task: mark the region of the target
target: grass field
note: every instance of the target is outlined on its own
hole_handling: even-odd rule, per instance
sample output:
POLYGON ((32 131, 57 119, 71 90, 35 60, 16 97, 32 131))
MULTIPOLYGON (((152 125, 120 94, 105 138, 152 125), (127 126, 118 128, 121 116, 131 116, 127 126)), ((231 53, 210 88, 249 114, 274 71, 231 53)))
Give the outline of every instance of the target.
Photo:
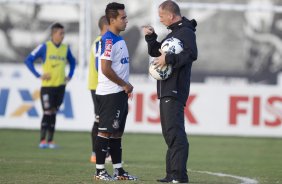
MULTIPOLYGON (((53 184, 80 184, 103 183, 91 180, 96 165, 89 163, 89 158, 91 150, 89 133, 81 132, 56 132, 56 142, 60 145, 60 149, 50 150, 42 150, 37 148, 39 135, 38 131, 19 130, 0 130, 0 184, 44 184, 48 183, 53 184)), ((250 178, 255 180, 262 184, 275 184, 282 183, 282 139, 260 138, 217 137, 210 136, 189 136, 190 148, 190 152, 188 164, 190 183, 201 184, 228 184, 247 183, 249 182, 227 176, 217 176, 201 172, 206 171, 214 173, 221 173, 250 178)), ((123 141, 124 163, 124 168, 134 175, 138 176, 139 180, 135 182, 128 182, 122 181, 110 183, 143 183, 148 184, 157 183, 155 180, 164 176, 165 172, 165 165, 164 161, 166 149, 162 136, 155 134, 125 134, 123 141)), ((108 171, 112 174, 112 166, 108 165, 108 171)))

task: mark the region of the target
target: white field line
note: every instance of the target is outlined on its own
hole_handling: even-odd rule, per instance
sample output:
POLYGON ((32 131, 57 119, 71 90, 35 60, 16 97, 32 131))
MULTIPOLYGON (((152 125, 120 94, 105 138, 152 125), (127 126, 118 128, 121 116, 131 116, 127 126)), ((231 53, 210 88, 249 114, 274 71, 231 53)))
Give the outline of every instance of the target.
POLYGON ((228 177, 237 179, 241 181, 241 183, 239 184, 258 184, 258 181, 257 180, 245 177, 244 177, 233 175, 221 173, 217 173, 206 171, 197 171, 189 170, 192 172, 202 173, 216 176, 223 177, 228 177))

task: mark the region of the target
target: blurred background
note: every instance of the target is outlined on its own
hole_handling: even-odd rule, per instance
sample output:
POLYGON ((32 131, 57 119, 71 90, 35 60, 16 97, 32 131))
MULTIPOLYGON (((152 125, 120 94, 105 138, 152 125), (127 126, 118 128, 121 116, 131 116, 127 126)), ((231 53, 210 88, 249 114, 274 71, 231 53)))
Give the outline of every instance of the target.
MULTIPOLYGON (((282 2, 278 0, 178 0, 182 15, 188 18, 197 20, 198 24, 196 33, 199 53, 199 59, 193 64, 191 94, 186 107, 187 131, 196 134, 275 136, 282 136, 282 74, 282 2)), ((65 98, 65 102, 61 110, 62 116, 58 128, 64 130, 90 130, 93 120, 93 107, 87 87, 88 57, 91 44, 99 32, 97 24, 98 20, 104 13, 106 5, 113 1, 81 0, 0 0, 0 124, 0 128, 27 128, 38 129, 41 111, 39 101, 35 96, 40 87, 40 82, 33 77, 24 65, 25 57, 39 44, 49 39, 50 33, 50 25, 55 22, 61 22, 65 27, 65 43, 69 44, 77 60, 77 69, 73 79, 69 85, 65 98), (22 106, 28 107, 23 110, 22 106)), ((135 87, 134 97, 131 103, 131 112, 129 116, 127 131, 136 132, 161 132, 156 95, 155 82, 148 75, 148 64, 150 60, 141 27, 143 25, 151 25, 155 28, 160 40, 169 33, 165 26, 159 24, 158 7, 162 0, 133 0, 127 1, 118 1, 125 4, 129 22, 126 30, 122 34, 127 44, 130 56, 131 78, 135 87)))

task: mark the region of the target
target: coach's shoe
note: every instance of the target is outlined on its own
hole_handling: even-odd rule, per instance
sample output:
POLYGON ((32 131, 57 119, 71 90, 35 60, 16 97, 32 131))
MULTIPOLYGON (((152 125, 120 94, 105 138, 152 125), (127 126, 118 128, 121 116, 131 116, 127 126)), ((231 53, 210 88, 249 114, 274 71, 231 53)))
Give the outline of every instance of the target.
POLYGON ((48 148, 50 149, 54 149, 58 148, 58 145, 57 145, 52 141, 48 143, 48 148))
POLYGON ((117 168, 119 169, 115 169, 114 172, 113 176, 115 180, 137 180, 137 177, 133 176, 128 174, 128 172, 125 172, 123 168, 117 168))
POLYGON ((48 145, 45 140, 42 140, 38 146, 41 150, 42 149, 48 148, 48 145))
POLYGON ((173 181, 173 179, 167 176, 165 178, 161 179, 157 179, 157 182, 168 183, 169 183, 173 181))
POLYGON ((102 170, 98 173, 95 175, 94 174, 94 179, 97 180, 110 181, 114 181, 114 179, 109 175, 105 169, 102 170))
POLYGON ((92 163, 96 163, 96 155, 91 155, 90 162, 92 163))
POLYGON ((172 183, 184 183, 188 184, 189 182, 189 180, 174 180, 173 178, 172 183))

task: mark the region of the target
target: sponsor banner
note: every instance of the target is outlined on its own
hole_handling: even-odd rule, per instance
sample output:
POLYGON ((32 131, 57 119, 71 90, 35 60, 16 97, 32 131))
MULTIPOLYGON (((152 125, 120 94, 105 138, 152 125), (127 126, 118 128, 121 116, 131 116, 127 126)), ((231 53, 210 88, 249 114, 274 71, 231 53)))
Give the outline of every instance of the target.
MULTIPOLYGON (((260 136, 277 137, 282 137, 282 100, 281 89, 276 86, 257 85, 249 86, 208 85, 192 83, 190 95, 185 108, 185 120, 186 132, 189 134, 212 135, 260 136)), ((4 71, 2 65, 0 71, 0 103, 0 128, 10 128, 39 129, 42 113, 39 94, 40 86, 40 80, 36 80, 27 70, 24 66, 12 67, 5 67, 4 71)), ((92 127, 94 119, 94 109, 90 92, 87 88, 87 81, 75 77, 67 86, 64 101, 58 113, 56 126, 57 130, 90 131, 92 127)), ((129 112, 127 120, 126 132, 161 133, 161 129, 159 111, 159 101, 156 94, 156 86, 155 81, 147 79, 136 81, 132 79, 131 82, 134 86, 133 98, 129 102, 129 112)))
MULTIPOLYGON (((214 1, 201 0, 185 1, 178 1, 180 6, 182 15, 190 19, 194 19, 199 23, 196 28, 197 44, 199 55, 198 59, 193 65, 192 75, 193 74, 192 82, 208 83, 239 84, 257 84, 261 83, 275 85, 282 85, 281 80, 279 82, 279 76, 282 72, 282 31, 281 0, 225 0, 212 0, 214 1)), ((82 28, 85 21, 81 16, 88 11, 83 10, 75 5, 65 4, 59 4, 63 1, 52 1, 52 5, 43 3, 42 1, 33 1, 37 3, 23 3, 32 1, 28 0, 8 1, 2 0, 0 10, 0 29, 0 63, 21 63, 30 52, 40 43, 44 42, 49 36, 49 27, 55 22, 60 22, 66 27, 65 43, 71 46, 71 50, 82 66, 87 66, 87 61, 84 61, 82 56, 86 51, 91 39, 87 39, 81 42, 84 38, 89 36, 86 32, 92 33, 91 37, 94 39, 99 33, 99 29, 92 29, 96 26, 105 6, 111 0, 95 1, 89 1, 87 8, 92 9, 91 14, 93 16, 84 15, 92 21, 87 21, 86 28, 82 28), (63 11, 55 11, 50 14, 50 9, 62 9, 63 5, 63 11)), ((130 72, 140 74, 147 74, 147 70, 150 58, 148 54, 148 49, 141 28, 140 30, 141 23, 153 26, 158 36, 158 40, 160 41, 167 36, 168 32, 165 26, 159 21, 158 10, 158 6, 162 1, 143 0, 141 4, 139 0, 126 1, 126 7, 130 10, 127 15, 130 21, 122 35, 127 45, 130 56, 130 72)), ((105 44, 104 56, 110 57, 111 53, 112 40, 108 40, 105 44)))

